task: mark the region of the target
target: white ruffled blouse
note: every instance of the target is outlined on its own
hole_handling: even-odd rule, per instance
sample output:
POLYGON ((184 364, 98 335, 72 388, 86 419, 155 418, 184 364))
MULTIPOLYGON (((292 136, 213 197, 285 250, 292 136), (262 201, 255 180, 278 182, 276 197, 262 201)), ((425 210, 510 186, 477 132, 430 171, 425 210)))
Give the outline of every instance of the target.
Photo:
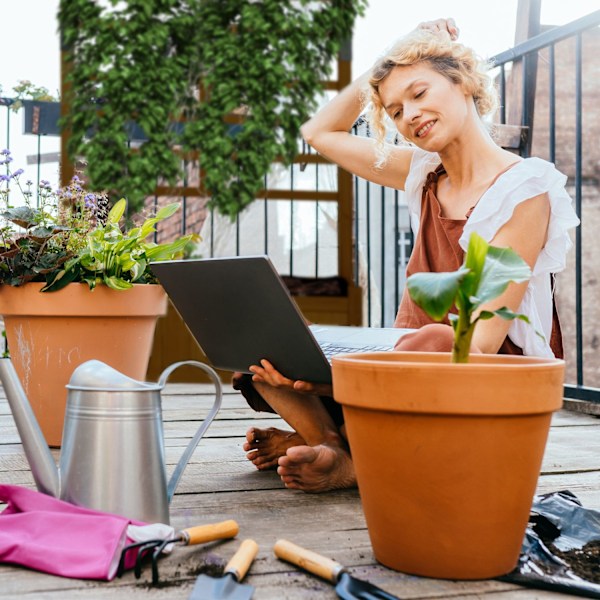
MULTIPOLYGON (((546 243, 538 257, 523 300, 517 311, 530 319, 531 325, 519 320, 513 321, 508 333, 509 338, 522 349, 525 355, 552 357, 553 353, 549 345, 552 325, 552 294, 550 274, 562 271, 565 267, 567 253, 572 244, 568 231, 580 223, 572 205, 572 200, 565 190, 567 177, 556 169, 553 164, 539 158, 528 158, 522 160, 499 176, 479 200, 468 219, 459 242, 462 248, 466 251, 470 235, 474 230, 487 241, 491 241, 499 230, 511 217, 516 206, 526 200, 546 192, 550 200, 551 212, 546 243), (545 340, 537 335, 536 330, 544 334, 545 340)), ((416 238, 419 228, 423 185, 428 174, 440 164, 439 155, 415 148, 405 187, 405 195, 409 211, 411 227, 416 238)))

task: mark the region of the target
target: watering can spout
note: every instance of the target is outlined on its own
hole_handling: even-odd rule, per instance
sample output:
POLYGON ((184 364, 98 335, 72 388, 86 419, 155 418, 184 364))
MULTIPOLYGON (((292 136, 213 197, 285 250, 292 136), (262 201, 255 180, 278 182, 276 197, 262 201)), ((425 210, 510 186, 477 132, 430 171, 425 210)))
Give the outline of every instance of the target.
POLYGON ((19 378, 10 359, 6 358, 0 358, 0 380, 4 390, 23 445, 24 451, 30 466, 34 480, 39 491, 55 497, 59 497, 60 487, 59 471, 47 445, 44 437, 19 378))

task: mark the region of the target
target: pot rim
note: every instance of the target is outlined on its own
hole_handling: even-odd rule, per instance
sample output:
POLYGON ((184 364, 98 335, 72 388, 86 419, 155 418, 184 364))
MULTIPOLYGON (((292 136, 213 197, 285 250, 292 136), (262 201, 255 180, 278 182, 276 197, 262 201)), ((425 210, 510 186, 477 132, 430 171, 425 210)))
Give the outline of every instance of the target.
POLYGON ((91 316, 122 317, 154 317, 166 314, 167 308, 167 295, 160 284, 133 284, 133 287, 123 290, 114 290, 103 284, 91 290, 86 282, 74 282, 57 291, 42 293, 43 282, 29 282, 21 286, 0 285, 0 313, 6 320, 31 317, 58 317, 91 316))
POLYGON ((435 366, 436 369, 472 369, 483 370, 493 368, 515 369, 513 368, 545 369, 559 365, 564 365, 565 360, 554 357, 542 357, 518 355, 494 354, 470 354, 468 363, 451 363, 451 353, 445 352, 380 351, 379 352, 339 354, 332 357, 332 367, 339 365, 385 368, 398 368, 398 366, 425 368, 435 366))
POLYGON ((563 359, 498 355, 475 355, 475 361, 470 363, 450 363, 450 353, 379 352, 360 355, 340 355, 332 358, 333 392, 335 400, 343 406, 373 410, 435 415, 530 415, 553 412, 561 408, 563 402, 564 370, 563 359))

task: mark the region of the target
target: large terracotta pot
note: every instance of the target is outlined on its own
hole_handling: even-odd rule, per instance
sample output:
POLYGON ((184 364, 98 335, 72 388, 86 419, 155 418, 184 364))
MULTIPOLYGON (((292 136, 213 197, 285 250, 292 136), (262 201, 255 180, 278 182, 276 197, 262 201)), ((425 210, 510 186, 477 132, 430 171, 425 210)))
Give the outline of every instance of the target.
POLYGON ((564 362, 557 359, 484 355, 472 356, 469 364, 451 364, 449 354, 391 352, 333 357, 333 395, 342 405, 368 529, 375 556, 385 566, 411 574, 450 579, 486 579, 506 574, 516 566, 540 469, 553 411, 562 407, 564 362))
POLYGON ((60 447, 66 401, 66 386, 76 366, 88 360, 98 359, 131 377, 144 381, 151 351, 156 319, 166 313, 167 297, 160 285, 136 285, 128 290, 116 291, 102 285, 90 291, 86 283, 72 283, 60 291, 40 293, 43 283, 29 283, 19 287, 0 285, 0 313, 4 318, 10 356, 32 406, 48 444, 55 447, 60 447))

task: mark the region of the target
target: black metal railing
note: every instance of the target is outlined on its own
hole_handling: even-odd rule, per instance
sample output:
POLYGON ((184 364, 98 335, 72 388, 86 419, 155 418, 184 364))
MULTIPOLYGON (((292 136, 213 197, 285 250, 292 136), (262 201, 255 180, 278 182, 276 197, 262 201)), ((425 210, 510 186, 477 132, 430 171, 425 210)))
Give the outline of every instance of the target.
MULTIPOLYGON (((590 323, 592 318, 586 319, 584 313, 584 258, 583 235, 585 228, 583 209, 584 194, 588 189, 590 196, 597 198, 600 181, 592 168, 589 173, 584 173, 584 146, 583 142, 584 106, 583 79, 584 55, 584 35, 589 34, 589 51, 586 57, 591 73, 598 64, 598 49, 600 45, 600 9, 590 14, 563 26, 550 29, 512 48, 493 57, 491 61, 499 70, 499 86, 502 106, 500 117, 502 123, 506 123, 507 116, 506 107, 509 102, 507 80, 507 66, 520 61, 524 62, 522 71, 526 72, 526 61, 538 60, 537 94, 535 112, 527 110, 527 99, 533 93, 528 87, 532 83, 526 79, 521 82, 521 123, 511 123, 528 127, 533 134, 533 153, 539 156, 545 151, 547 159, 568 174, 568 185, 572 190, 576 212, 582 222, 575 232, 574 292, 575 298, 574 344, 575 382, 565 385, 565 395, 569 398, 600 402, 600 365, 592 346, 587 352, 584 346, 584 322, 590 323), (574 104, 565 111, 572 118, 557 120, 557 92, 556 85, 557 69, 561 72, 561 92, 567 91, 574 104), (538 99, 545 94, 548 100, 547 141, 539 139, 546 127, 540 124, 537 117, 538 99), (575 161, 571 166, 565 158, 565 151, 558 157, 557 136, 561 138, 568 154, 575 161), (544 63, 547 69, 547 91, 539 89, 540 77, 544 63), (598 387, 586 386, 587 372, 598 387), (586 370, 586 356, 588 357, 590 369, 586 370), (563 59, 559 65, 557 58, 559 54, 563 59), (574 53, 568 45, 574 43, 574 53)), ((590 159, 585 162, 590 166, 600 158, 598 141, 589 145, 590 159)), ((590 80, 596 82, 596 94, 600 89, 595 75, 590 80)), ((592 121, 591 106, 588 123, 592 121)))

